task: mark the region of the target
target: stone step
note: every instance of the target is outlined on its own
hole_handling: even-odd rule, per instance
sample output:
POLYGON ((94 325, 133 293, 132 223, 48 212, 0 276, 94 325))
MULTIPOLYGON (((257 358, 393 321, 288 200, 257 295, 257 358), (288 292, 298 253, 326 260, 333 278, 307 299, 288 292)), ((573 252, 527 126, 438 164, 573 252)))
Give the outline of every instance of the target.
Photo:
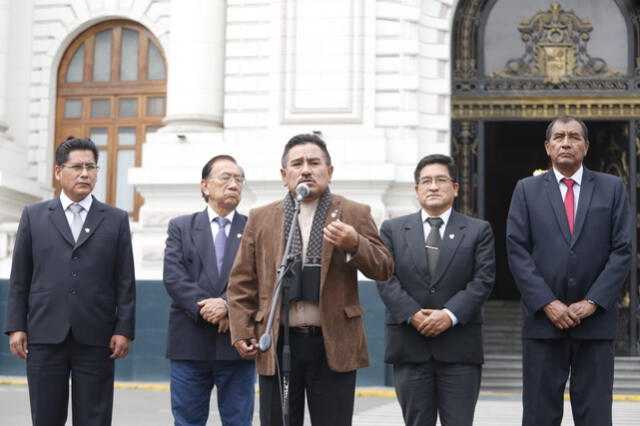
MULTIPOLYGON (((483 391, 506 392, 522 392, 522 360, 521 355, 493 354, 489 354, 485 356, 485 363, 483 367, 481 387, 483 391)), ((614 393, 619 394, 640 394, 640 357, 617 357, 615 361, 614 384, 614 393)), ((571 385, 567 384, 566 393, 571 385)))

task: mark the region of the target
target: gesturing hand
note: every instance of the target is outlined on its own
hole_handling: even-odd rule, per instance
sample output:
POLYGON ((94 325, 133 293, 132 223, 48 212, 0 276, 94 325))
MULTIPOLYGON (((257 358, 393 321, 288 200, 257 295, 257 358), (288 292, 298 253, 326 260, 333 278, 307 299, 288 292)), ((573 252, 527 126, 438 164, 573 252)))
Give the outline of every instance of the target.
POLYGON ((333 221, 324 228, 324 239, 338 247, 343 249, 350 254, 354 254, 358 247, 359 235, 353 226, 346 224, 338 219, 333 221))

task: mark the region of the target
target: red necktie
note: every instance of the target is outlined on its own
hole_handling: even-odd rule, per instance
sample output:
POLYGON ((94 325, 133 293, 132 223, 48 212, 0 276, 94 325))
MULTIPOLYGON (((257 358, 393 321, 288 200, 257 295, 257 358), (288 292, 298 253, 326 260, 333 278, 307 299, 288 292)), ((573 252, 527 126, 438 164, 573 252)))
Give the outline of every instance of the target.
POLYGON ((567 186, 567 192, 565 196, 564 203, 565 212, 567 216, 570 233, 573 236, 574 228, 574 195, 573 186, 576 182, 569 178, 564 178, 560 180, 567 186))

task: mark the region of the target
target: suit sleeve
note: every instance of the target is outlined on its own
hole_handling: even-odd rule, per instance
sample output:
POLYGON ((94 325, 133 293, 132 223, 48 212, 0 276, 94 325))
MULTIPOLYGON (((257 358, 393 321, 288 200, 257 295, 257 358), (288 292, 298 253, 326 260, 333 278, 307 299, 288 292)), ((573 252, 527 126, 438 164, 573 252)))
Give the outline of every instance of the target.
POLYGON ((522 300, 532 311, 536 312, 557 298, 556 296, 539 271, 531 254, 532 246, 530 231, 530 219, 527 207, 527 201, 521 180, 516 186, 512 198, 507 220, 507 247, 508 263, 514 279, 521 294, 522 300))
POLYGON ((5 323, 4 330, 6 334, 16 331, 27 331, 28 300, 33 272, 33 263, 31 233, 29 215, 29 211, 25 207, 21 217, 16 237, 13 254, 9 289, 7 301, 5 323))
POLYGON ((185 264, 184 257, 183 236, 179 225, 175 219, 169 221, 168 232, 168 236, 166 242, 163 266, 163 281, 167 292, 171 298, 174 305, 182 309, 189 318, 195 322, 200 321, 200 308, 196 303, 208 297, 193 280, 185 264))
POLYGON ((479 231, 474 253, 474 272, 472 280, 469 281, 463 289, 459 291, 444 304, 444 308, 449 309, 456 317, 461 324, 465 324, 475 317, 482 305, 488 298, 495 282, 495 275, 496 269, 494 243, 494 238, 490 224, 485 222, 479 231))
POLYGON ((254 318, 258 310, 258 280, 256 263, 255 216, 250 214, 245 228, 240 246, 233 266, 230 275, 227 292, 231 337, 232 344, 240 340, 244 340, 256 337, 254 318))
POLYGON ((118 257, 116 265, 115 276, 117 304, 117 311, 116 322, 113 334, 123 335, 133 339, 135 336, 135 310, 136 286, 133 255, 131 237, 128 214, 122 211, 121 224, 118 237, 118 257))
POLYGON ((358 209, 355 228, 359 235, 358 247, 348 263, 354 266, 370 279, 382 281, 390 278, 393 273, 394 263, 392 257, 384 244, 380 238, 377 227, 371 215, 369 206, 366 206, 362 209, 358 209))
POLYGON ((631 223, 631 212, 628 199, 624 185, 621 180, 616 180, 614 205, 612 211, 612 219, 611 249, 608 259, 602 271, 590 288, 585 298, 594 302, 600 307, 606 310, 613 308, 618 301, 620 290, 629 272, 631 261, 631 235, 633 231, 631 223))
MULTIPOLYGON (((394 271, 393 275, 386 281, 377 281, 377 287, 378 291, 394 322, 398 324, 404 323, 422 308, 407 292, 406 292, 394 271)), ((380 235, 384 243, 395 260, 395 253, 393 245, 393 233, 389 221, 385 221, 382 225, 380 235)))

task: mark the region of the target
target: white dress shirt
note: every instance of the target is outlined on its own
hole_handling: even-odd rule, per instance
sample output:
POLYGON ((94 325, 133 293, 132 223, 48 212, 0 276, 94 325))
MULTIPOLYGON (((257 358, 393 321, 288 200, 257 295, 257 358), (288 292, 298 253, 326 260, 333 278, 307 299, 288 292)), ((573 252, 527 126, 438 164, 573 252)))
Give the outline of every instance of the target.
MULTIPOLYGON (((75 202, 68 198, 63 190, 60 194, 60 199, 62 206, 64 212, 70 227, 73 221, 73 212, 68 207, 75 202)), ((92 204, 92 197, 89 193, 84 199, 77 203, 83 207, 83 210, 81 210, 80 215, 83 222, 84 223, 88 214, 88 212, 92 204)))
MULTIPOLYGON (((208 205, 207 210, 211 228, 212 236, 214 240, 214 248, 215 246, 215 237, 219 230, 219 226, 218 222, 213 220, 220 216, 208 205)), ((225 227, 224 231, 227 237, 229 236, 231 225, 233 221, 235 214, 235 210, 226 215, 228 216, 222 216, 229 220, 229 221, 225 227)))
MULTIPOLYGON (((575 184, 573 185, 574 199, 574 219, 576 213, 579 199, 581 183, 583 175, 583 166, 581 165, 579 169, 571 176, 567 177, 575 181, 575 184)), ((563 203, 568 189, 567 185, 560 180, 566 178, 566 176, 562 175, 559 171, 554 168, 553 169, 554 174, 559 186, 561 192, 563 203)))

